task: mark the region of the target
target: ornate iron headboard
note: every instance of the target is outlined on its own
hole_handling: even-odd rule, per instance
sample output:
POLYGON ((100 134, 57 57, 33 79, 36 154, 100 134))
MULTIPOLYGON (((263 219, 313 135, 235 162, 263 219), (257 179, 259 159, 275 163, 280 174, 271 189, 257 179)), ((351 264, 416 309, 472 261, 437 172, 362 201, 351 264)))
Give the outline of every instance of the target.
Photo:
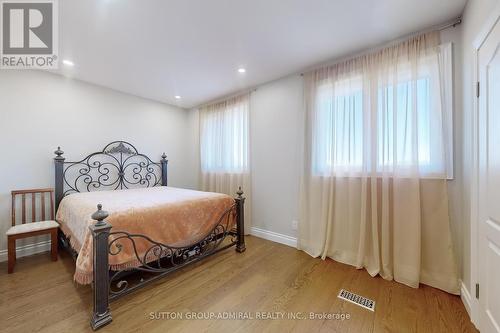
POLYGON ((106 189, 110 190, 134 188, 140 187, 167 186, 167 170, 168 162, 165 152, 161 157, 161 161, 157 163, 152 161, 149 157, 138 152, 132 144, 124 141, 114 141, 105 146, 102 151, 93 153, 76 162, 66 162, 63 156, 64 152, 59 147, 54 153, 58 156, 54 157, 55 165, 55 200, 56 210, 63 197, 71 193, 86 192, 106 189))

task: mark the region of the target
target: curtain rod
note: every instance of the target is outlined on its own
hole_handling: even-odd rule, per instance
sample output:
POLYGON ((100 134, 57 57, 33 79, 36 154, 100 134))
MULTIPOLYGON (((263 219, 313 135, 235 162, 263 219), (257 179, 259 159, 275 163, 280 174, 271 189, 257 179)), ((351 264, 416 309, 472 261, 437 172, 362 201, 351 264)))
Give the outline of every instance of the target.
POLYGON ((453 28, 462 23, 462 17, 459 17, 457 18, 451 22, 448 23, 436 28, 435 30, 442 31, 440 30, 444 30, 448 28, 453 27, 453 28))
POLYGON ((416 35, 422 34, 433 31, 440 31, 445 30, 449 28, 453 28, 462 23, 462 17, 460 16, 456 18, 441 25, 433 26, 429 28, 416 32, 402 36, 382 45, 377 46, 373 48, 367 49, 363 51, 346 56, 335 59, 306 69, 300 72, 300 76, 303 76, 307 72, 326 66, 333 65, 340 62, 374 52, 381 49, 385 48, 403 41, 416 35))
POLYGON ((229 99, 245 94, 249 94, 253 92, 257 91, 257 87, 253 87, 253 88, 246 89, 220 97, 216 99, 210 101, 191 108, 192 109, 196 109, 225 101, 225 100, 229 99))

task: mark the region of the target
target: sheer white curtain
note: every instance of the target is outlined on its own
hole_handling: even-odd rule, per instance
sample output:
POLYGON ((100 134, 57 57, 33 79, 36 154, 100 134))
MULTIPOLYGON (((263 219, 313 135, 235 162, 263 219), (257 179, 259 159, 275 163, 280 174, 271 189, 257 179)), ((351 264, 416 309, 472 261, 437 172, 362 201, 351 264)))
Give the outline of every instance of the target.
POLYGON ((251 220, 251 184, 249 134, 249 94, 245 94, 227 100, 200 108, 199 112, 200 136, 200 157, 201 167, 200 184, 202 190, 227 194, 234 197, 240 186, 244 192, 245 200, 245 233, 249 233, 251 220))
POLYGON ((305 75, 306 118, 305 163, 301 186, 301 221, 299 229, 299 247, 313 256, 328 257, 366 270, 373 276, 379 274, 386 279, 393 279, 416 288, 420 282, 454 293, 459 293, 458 281, 449 225, 447 188, 446 179, 451 177, 451 102, 445 98, 451 93, 451 83, 446 78, 451 63, 440 46, 438 33, 434 32, 414 37, 397 45, 341 63, 315 70, 305 75))

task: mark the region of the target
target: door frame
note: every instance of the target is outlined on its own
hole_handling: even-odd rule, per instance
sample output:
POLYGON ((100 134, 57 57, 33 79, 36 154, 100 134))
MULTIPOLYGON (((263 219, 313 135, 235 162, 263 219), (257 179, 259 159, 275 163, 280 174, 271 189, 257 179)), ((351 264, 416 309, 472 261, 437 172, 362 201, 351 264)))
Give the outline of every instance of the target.
POLYGON ((479 253, 478 248, 479 244, 478 240, 479 216, 478 205, 479 195, 478 188, 479 176, 478 172, 479 168, 479 99, 476 94, 477 84, 479 80, 479 50, 486 40, 497 23, 500 22, 500 2, 492 12, 473 42, 473 80, 472 84, 473 110, 471 126, 472 142, 471 151, 472 155, 470 201, 470 256, 471 260, 470 267, 470 273, 471 281, 469 286, 465 286, 470 297, 466 300, 470 303, 470 315, 472 323, 479 328, 480 326, 479 320, 480 310, 479 301, 475 296, 475 286, 479 279, 479 253))

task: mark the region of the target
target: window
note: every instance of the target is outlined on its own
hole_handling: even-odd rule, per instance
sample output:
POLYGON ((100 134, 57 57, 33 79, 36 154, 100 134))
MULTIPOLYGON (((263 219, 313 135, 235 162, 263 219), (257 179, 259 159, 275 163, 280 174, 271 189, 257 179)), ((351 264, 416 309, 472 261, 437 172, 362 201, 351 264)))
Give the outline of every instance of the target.
POLYGON ((379 172, 391 171, 396 167, 404 168, 418 165, 419 170, 427 174, 444 172, 444 160, 442 156, 442 134, 441 127, 434 126, 431 120, 432 100, 431 77, 424 77, 411 81, 401 82, 394 85, 390 85, 379 89, 378 94, 377 117, 377 128, 378 136, 377 149, 378 153, 377 160, 377 168, 379 172))
POLYGON ((358 175, 362 173, 417 173, 425 177, 436 178, 452 178, 451 154, 452 150, 451 78, 443 77, 443 73, 451 73, 451 43, 446 52, 422 56, 416 63, 400 62, 368 70, 364 68, 350 75, 344 73, 340 76, 331 76, 316 83, 312 116, 312 170, 315 175, 358 175))
POLYGON ((249 171, 249 142, 248 138, 249 134, 249 101, 247 96, 236 98, 204 108, 200 109, 200 150, 201 166, 202 172, 209 173, 244 173, 249 171))
POLYGON ((317 98, 319 109, 317 115, 315 133, 314 168, 316 173, 326 174, 343 169, 356 170, 360 171, 363 161, 363 151, 362 147, 363 135, 363 102, 361 84, 361 78, 341 81, 334 84, 330 83, 325 84, 318 89, 317 98))

